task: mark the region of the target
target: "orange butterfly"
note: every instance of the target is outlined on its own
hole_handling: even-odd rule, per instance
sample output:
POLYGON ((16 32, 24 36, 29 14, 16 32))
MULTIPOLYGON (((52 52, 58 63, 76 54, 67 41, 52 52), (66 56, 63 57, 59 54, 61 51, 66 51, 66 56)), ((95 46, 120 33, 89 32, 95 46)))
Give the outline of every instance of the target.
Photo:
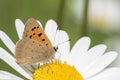
POLYGON ((19 64, 26 65, 30 65, 36 63, 45 63, 53 58, 55 54, 56 49, 53 46, 43 30, 42 30, 40 26, 36 21, 35 19, 31 18, 27 21, 27 22, 25 27, 23 35, 21 40, 17 42, 15 50, 15 58, 17 59, 17 63, 19 64))

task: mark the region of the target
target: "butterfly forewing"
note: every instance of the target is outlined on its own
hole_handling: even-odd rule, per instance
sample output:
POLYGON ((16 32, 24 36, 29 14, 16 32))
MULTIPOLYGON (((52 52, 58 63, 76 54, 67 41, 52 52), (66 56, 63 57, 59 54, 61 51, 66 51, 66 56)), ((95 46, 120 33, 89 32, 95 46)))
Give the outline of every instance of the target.
POLYGON ((27 21, 26 26, 23 34, 23 38, 27 38, 35 40, 42 43, 47 46, 52 47, 52 45, 50 41, 40 26, 35 19, 31 18, 27 21))

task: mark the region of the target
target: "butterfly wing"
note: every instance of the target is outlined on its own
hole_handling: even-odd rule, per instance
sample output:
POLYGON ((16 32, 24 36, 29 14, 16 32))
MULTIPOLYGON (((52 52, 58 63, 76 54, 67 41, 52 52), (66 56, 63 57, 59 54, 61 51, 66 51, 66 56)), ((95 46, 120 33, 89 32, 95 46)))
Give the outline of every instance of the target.
POLYGON ((46 62, 51 59, 52 59, 53 55, 54 57, 55 51, 56 50, 54 50, 52 45, 50 41, 44 32, 41 28, 39 24, 37 23, 35 19, 31 18, 27 21, 26 26, 27 27, 25 27, 23 36, 22 40, 18 41, 17 45, 16 46, 15 52, 15 56, 17 60, 18 63, 21 64, 32 64, 40 62, 46 62))
POLYGON ((45 33, 35 19, 31 18, 29 19, 27 20, 29 21, 27 21, 25 29, 24 28, 23 38, 27 38, 38 41, 39 42, 40 42, 49 47, 53 47, 50 41, 45 33))
POLYGON ((48 46, 45 46, 45 45, 41 43, 42 44, 38 44, 40 43, 34 40, 29 39, 25 38, 27 39, 23 39, 18 42, 16 46, 16 53, 15 51, 16 55, 15 56, 17 60, 17 63, 20 64, 26 65, 27 64, 32 64, 40 62, 44 63, 45 62, 49 61, 53 57, 55 52, 52 48, 48 48, 48 46))

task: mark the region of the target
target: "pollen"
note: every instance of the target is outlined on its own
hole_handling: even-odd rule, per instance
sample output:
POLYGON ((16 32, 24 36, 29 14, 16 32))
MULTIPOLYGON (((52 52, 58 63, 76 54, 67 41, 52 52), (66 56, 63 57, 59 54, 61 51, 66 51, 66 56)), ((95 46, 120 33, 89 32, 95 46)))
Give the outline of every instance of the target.
POLYGON ((65 61, 64 63, 60 61, 59 62, 57 61, 58 62, 55 61, 53 62, 52 62, 48 64, 42 65, 44 66, 39 66, 39 68, 37 68, 33 74, 33 80, 83 80, 83 79, 80 73, 76 70, 74 66, 72 66, 68 65, 65 61))

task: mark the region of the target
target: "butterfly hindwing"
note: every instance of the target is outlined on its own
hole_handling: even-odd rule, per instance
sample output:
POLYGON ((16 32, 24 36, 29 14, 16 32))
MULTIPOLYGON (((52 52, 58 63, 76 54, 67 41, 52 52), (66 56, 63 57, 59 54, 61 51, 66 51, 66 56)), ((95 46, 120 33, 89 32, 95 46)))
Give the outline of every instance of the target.
POLYGON ((37 41, 25 38, 25 39, 20 40, 17 44, 16 47, 16 52, 14 53, 16 53, 15 57, 18 59, 17 62, 17 63, 22 64, 32 64, 38 62, 45 62, 49 60, 50 58, 51 60, 54 54, 55 53, 53 49, 48 47, 41 43, 40 45, 38 41, 37 43, 37 41))

